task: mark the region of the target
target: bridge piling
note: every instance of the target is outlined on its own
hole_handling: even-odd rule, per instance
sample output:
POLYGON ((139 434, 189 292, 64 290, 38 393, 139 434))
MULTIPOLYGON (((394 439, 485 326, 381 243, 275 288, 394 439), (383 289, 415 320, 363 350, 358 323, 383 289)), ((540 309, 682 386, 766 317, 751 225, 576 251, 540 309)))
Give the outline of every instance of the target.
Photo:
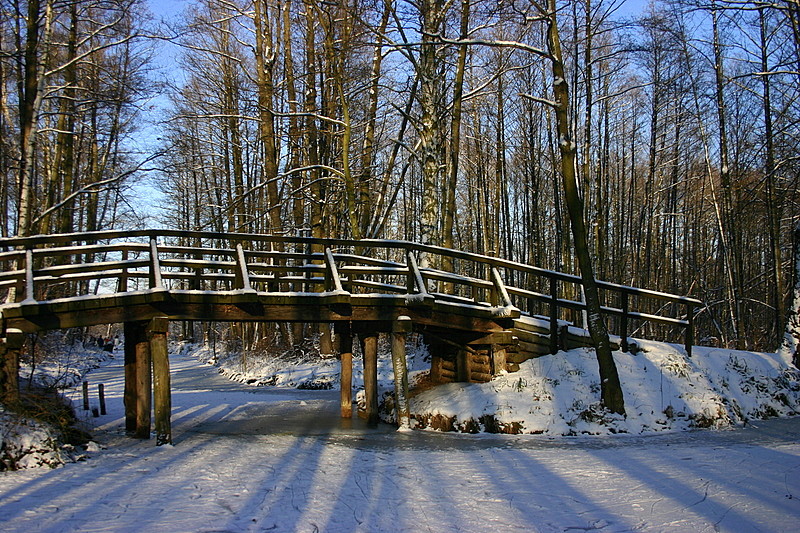
POLYGON ((6 405, 15 405, 19 400, 19 355, 25 340, 25 336, 23 332, 17 329, 9 328, 5 333, 4 337, 0 340, 0 401, 6 405))
POLYGON ((352 329, 350 323, 337 323, 336 327, 339 343, 339 350, 341 366, 340 377, 340 409, 342 418, 352 418, 352 350, 353 344, 352 329))
POLYGON ((150 321, 147 327, 147 332, 153 371, 153 393, 155 420, 156 445, 172 444, 171 423, 171 391, 167 339, 167 334, 169 322, 167 317, 156 317, 150 321))
POLYGON ((126 431, 135 438, 150 439, 151 413, 151 396, 152 392, 151 383, 151 351, 146 329, 149 322, 124 322, 125 346, 125 385, 124 398, 126 425, 126 431))
POLYGON ((365 417, 369 425, 377 425, 378 421, 378 402, 377 379, 377 349, 378 340, 377 333, 373 332, 360 334, 360 338, 362 345, 364 376, 364 382, 366 401, 365 417))
POLYGON ((406 350, 406 337, 412 330, 413 324, 411 318, 407 316, 401 316, 393 323, 392 334, 391 352, 394 374, 395 402, 395 407, 397 415, 397 423, 400 428, 410 428, 410 412, 408 398, 408 392, 409 388, 407 371, 406 350))

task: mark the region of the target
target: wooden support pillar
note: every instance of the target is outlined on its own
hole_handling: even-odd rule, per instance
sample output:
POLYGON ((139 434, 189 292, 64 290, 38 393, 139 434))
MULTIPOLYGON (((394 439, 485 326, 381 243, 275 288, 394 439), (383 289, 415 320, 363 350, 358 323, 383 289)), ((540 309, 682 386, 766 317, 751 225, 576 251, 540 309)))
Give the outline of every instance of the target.
POLYGON ((456 382, 471 382, 471 362, 472 358, 470 352, 465 349, 458 349, 456 356, 456 382))
POLYGON ((137 345, 141 342, 141 338, 144 337, 144 328, 141 322, 125 322, 123 325, 124 339, 124 376, 125 380, 124 384, 123 401, 125 413, 125 429, 127 434, 132 435, 136 434, 137 420, 137 398, 136 361, 137 345))
POLYGON ((431 365, 430 376, 431 382, 435 384, 442 383, 443 381, 442 373, 443 359, 441 356, 431 354, 431 365))
POLYGON ((151 414, 151 357, 150 344, 147 337, 147 330, 148 322, 126 322, 124 326, 125 340, 125 381, 124 398, 126 425, 126 432, 137 438, 146 439, 150 438, 151 414))
POLYGON ((7 406, 16 405, 19 401, 19 355, 25 340, 25 335, 21 330, 15 329, 9 329, 5 331, 5 335, 0 341, 0 402, 7 406))
POLYGON ((505 348, 499 345, 494 344, 490 346, 491 362, 491 368, 492 376, 496 376, 507 369, 507 353, 505 348))
POLYGON ((171 424, 171 404, 170 373, 168 356, 167 335, 169 323, 167 317, 156 317, 150 321, 147 327, 147 334, 153 370, 153 391, 155 422, 156 442, 158 446, 172 443, 171 424))
POLYGON ((410 412, 408 398, 408 381, 406 355, 406 337, 412 330, 413 324, 410 318, 406 316, 401 316, 393 323, 391 351, 394 376, 395 400, 395 407, 397 415, 397 423, 400 428, 410 428, 410 412))
POLYGON ((352 418, 352 350, 353 342, 352 331, 350 323, 337 323, 336 327, 339 343, 339 349, 341 365, 340 378, 340 405, 342 418, 352 418))
POLYGON ((378 340, 377 333, 368 333, 361 336, 363 358, 364 376, 364 382, 366 401, 366 408, 365 413, 367 421, 369 425, 377 425, 378 421, 378 401, 377 378, 377 348, 378 340))

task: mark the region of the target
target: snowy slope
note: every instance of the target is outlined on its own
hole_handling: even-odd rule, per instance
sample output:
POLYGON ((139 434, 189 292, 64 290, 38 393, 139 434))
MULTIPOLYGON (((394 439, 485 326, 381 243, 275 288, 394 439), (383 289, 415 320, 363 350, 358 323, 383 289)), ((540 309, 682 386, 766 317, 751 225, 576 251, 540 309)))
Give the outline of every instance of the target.
MULTIPOLYGON (((800 413, 800 373, 779 354, 696 347, 692 358, 687 357, 682 346, 638 340, 639 351, 635 354, 614 352, 626 401, 626 417, 612 415, 600 409, 600 388, 598 370, 593 350, 576 349, 527 361, 520 366, 520 371, 499 376, 485 384, 455 383, 412 390, 411 411, 418 428, 467 432, 525 433, 555 435, 630 433, 636 434, 707 427, 720 428, 746 423, 752 419, 794 415, 800 413)), ((217 365, 222 373, 241 382, 257 385, 268 384, 306 388, 338 388, 339 363, 334 359, 326 359, 319 363, 249 358, 243 370, 242 356, 227 354, 213 359, 205 347, 187 349, 203 362, 217 365)), ((408 348, 412 382, 424 383, 429 359, 425 346, 413 342, 408 348)), ((379 383, 384 395, 393 392, 392 369, 386 345, 379 360, 379 383)), ((354 362, 354 387, 363 388, 361 363, 354 362)), ((392 411, 383 414, 386 421, 393 421, 392 411)))

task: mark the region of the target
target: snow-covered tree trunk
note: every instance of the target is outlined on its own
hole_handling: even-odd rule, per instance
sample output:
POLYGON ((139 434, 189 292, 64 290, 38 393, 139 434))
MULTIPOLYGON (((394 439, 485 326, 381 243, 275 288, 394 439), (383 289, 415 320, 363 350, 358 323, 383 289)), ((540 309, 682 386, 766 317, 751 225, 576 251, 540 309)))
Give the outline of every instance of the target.
POLYGON ((796 367, 800 368, 800 352, 798 349, 800 346, 800 223, 795 227, 794 240, 794 249, 793 296, 791 304, 787 314, 787 324, 783 343, 779 351, 787 360, 791 360, 796 367))

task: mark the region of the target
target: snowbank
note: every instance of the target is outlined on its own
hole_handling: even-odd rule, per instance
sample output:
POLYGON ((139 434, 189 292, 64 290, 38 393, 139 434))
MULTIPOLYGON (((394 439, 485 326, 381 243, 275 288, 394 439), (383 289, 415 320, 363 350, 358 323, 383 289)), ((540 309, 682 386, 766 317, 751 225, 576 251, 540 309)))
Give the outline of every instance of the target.
MULTIPOLYGON (((600 384, 594 351, 587 349, 576 349, 534 359, 521 364, 519 372, 502 374, 486 384, 454 383, 436 386, 426 384, 430 358, 425 346, 414 338, 407 348, 412 389, 410 407, 416 428, 444 431, 573 435, 635 434, 703 428, 722 428, 756 419, 800 414, 800 372, 779 354, 696 347, 692 359, 688 358, 682 346, 638 340, 639 351, 635 354, 614 352, 623 387, 627 417, 607 413, 600 407, 600 384)), ((338 388, 339 362, 332 358, 320 359, 313 356, 243 357, 239 354, 212 356, 207 347, 183 347, 203 362, 218 366, 221 373, 242 383, 302 388, 338 388)), ((388 344, 379 345, 379 386, 382 403, 382 420, 394 422, 392 370, 388 344)), ((356 353, 353 377, 357 403, 363 408, 363 373, 356 353)))
MULTIPOLYGON (((7 411, 0 404, 0 471, 44 467, 55 468, 67 462, 73 462, 82 458, 82 453, 66 441, 75 440, 76 435, 84 436, 81 431, 71 429, 7 411)), ((113 358, 112 354, 95 347, 84 347, 79 344, 63 344, 50 348, 51 353, 60 348, 60 354, 40 362, 34 367, 23 365, 20 370, 20 377, 23 382, 33 381, 34 394, 39 390, 61 390, 78 386, 86 373, 113 358)), ((56 411, 65 410, 64 415, 70 411, 68 406, 56 407, 54 403, 51 409, 44 407, 39 410, 49 416, 57 416, 56 411)), ((58 344, 61 337, 57 337, 53 344, 58 344)), ((78 438, 81 443, 85 440, 78 438)))
POLYGON ((428 389, 413 397, 410 407, 420 427, 441 430, 563 435, 626 433, 642 433, 703 427, 721 428, 755 419, 800 414, 800 373, 779 355, 697 347, 689 360, 682 347, 655 342, 637 341, 642 350, 636 354, 614 352, 623 387, 627 417, 621 417, 607 412, 600 408, 600 383, 594 351, 587 349, 578 349, 530 360, 522 364, 519 372, 504 374, 485 384, 455 383, 428 389))
POLYGON ((56 432, 50 425, 3 411, 0 405, 0 471, 13 470, 46 466, 54 468, 65 463, 65 456, 60 452, 61 446, 56 432))

